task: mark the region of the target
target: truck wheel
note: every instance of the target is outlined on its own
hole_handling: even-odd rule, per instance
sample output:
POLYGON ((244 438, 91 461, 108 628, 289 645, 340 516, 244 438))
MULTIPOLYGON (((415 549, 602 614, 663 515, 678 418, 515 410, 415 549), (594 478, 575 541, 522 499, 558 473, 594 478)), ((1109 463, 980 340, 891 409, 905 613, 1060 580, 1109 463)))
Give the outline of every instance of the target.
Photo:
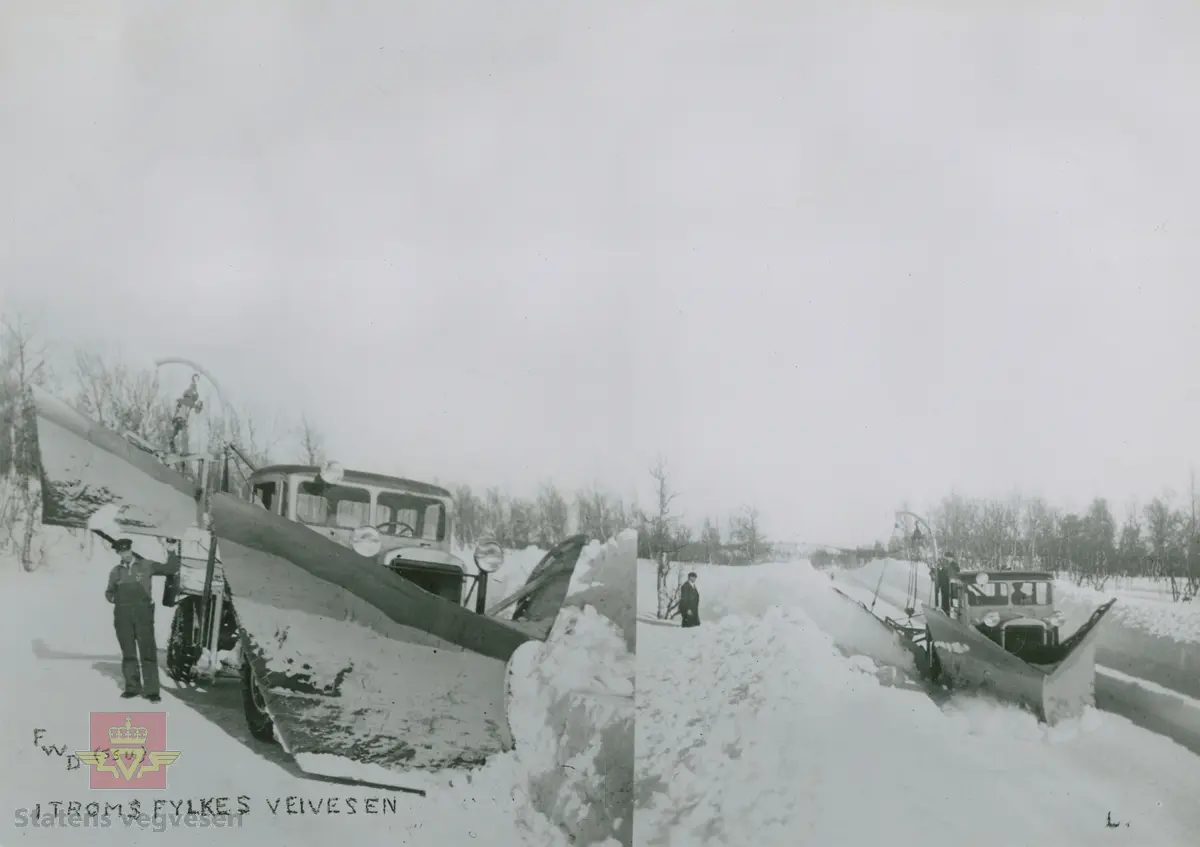
POLYGON ((167 648, 166 663, 168 676, 175 681, 182 683, 190 682, 194 677, 195 664, 200 655, 197 646, 198 629, 195 597, 189 596, 179 601, 175 608, 167 648))
POLYGON ((235 609, 227 589, 223 603, 221 628, 218 644, 218 649, 224 651, 231 651, 235 649, 240 637, 235 609))
POLYGON ((255 740, 271 743, 275 741, 272 719, 266 710, 265 700, 248 656, 244 652, 241 671, 244 711, 249 731, 255 740))

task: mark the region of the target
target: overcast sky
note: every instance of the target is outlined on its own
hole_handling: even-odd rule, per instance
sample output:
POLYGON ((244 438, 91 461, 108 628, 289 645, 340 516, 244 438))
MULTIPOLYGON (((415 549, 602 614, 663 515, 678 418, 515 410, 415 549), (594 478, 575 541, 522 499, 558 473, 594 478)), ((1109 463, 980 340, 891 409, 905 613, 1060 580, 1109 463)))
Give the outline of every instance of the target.
POLYGON ((119 342, 126 362, 147 365, 160 356, 194 357, 218 378, 235 405, 308 415, 327 435, 329 452, 349 466, 501 486, 513 493, 531 493, 540 479, 630 489, 648 464, 633 442, 634 323, 630 253, 640 236, 621 212, 631 199, 617 171, 622 106, 609 101, 601 76, 620 53, 548 3, 503 15, 489 4, 245 2, 181 6, 23 0, 0 11, 0 148, 2 152, 0 266, 29 309, 43 312, 54 336, 110 349, 119 342))
POLYGON ((646 467, 658 449, 668 458, 689 519, 756 503, 773 535, 838 544, 887 537, 897 505, 923 507, 955 487, 967 494, 1035 493, 1074 507, 1101 493, 1117 504, 1186 486, 1189 465, 1200 465, 1200 159, 1200 8, 1194 4, 994 3, 989 14, 949 3, 796 4, 472 2, 340 4, 257 2, 179 8, 24 0, 0 11, 0 271, 27 308, 43 308, 58 337, 122 347, 127 359, 193 355, 221 377, 235 403, 309 412, 345 463, 520 488, 544 478, 645 491, 646 467))
POLYGON ((1003 12, 968 13, 960 3, 914 4, 836 4, 839 12, 814 16, 811 4, 782 4, 795 12, 694 15, 658 57, 661 83, 645 83, 647 200, 658 310, 676 312, 665 393, 664 439, 692 491, 726 490, 761 505, 775 533, 832 543, 887 536, 898 501, 921 507, 952 489, 983 495, 1018 490, 1081 507, 1096 493, 1124 502, 1187 486, 1189 462, 1200 464, 1200 96, 1200 5, 1153 2, 1137 13, 1114 3, 974 3, 1003 12))

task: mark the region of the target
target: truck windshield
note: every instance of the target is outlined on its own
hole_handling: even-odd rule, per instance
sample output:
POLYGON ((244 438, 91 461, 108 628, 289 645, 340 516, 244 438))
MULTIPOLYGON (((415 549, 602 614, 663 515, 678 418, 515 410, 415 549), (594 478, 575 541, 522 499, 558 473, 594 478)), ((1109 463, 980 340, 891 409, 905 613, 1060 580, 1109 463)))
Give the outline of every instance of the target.
POLYGON ((1052 585, 1046 581, 1016 581, 1014 582, 990 582, 984 585, 967 582, 966 587, 972 606, 1035 605, 1050 605, 1052 601, 1052 585))
POLYGON ((442 502, 435 499, 402 492, 383 491, 379 493, 375 508, 374 522, 384 536, 413 537, 433 541, 443 541, 446 536, 445 508, 442 502))
POLYGON ((999 606, 1008 605, 1009 601, 1010 587, 1008 583, 1001 583, 992 582, 982 585, 972 582, 966 584, 970 606, 999 606))
POLYGON ((1050 605, 1052 601, 1052 588, 1051 583, 1044 581, 1030 581, 1026 582, 1013 582, 1011 601, 1013 605, 1050 605))
POLYGON ((371 496, 367 489, 345 485, 330 485, 317 480, 300 482, 297 490, 296 515, 299 521, 306 524, 354 529, 369 522, 371 496))

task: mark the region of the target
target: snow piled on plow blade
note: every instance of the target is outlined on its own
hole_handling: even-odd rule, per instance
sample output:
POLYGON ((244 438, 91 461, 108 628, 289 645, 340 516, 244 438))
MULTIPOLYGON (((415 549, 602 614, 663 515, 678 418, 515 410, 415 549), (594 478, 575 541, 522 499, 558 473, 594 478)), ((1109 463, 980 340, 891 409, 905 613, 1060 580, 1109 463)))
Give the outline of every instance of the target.
POLYGON ((530 608, 559 613, 547 622, 545 644, 510 622, 484 617, 421 590, 345 548, 247 504, 221 496, 213 509, 224 569, 249 647, 248 653, 283 744, 306 771, 424 791, 448 789, 468 778, 466 773, 516 745, 523 763, 538 762, 529 779, 532 805, 569 832, 575 844, 617 843, 631 823, 619 800, 632 783, 633 662, 627 634, 597 609, 618 616, 631 607, 637 535, 628 533, 606 545, 577 546, 560 564, 566 578, 546 584, 567 602, 533 603, 530 608))
MULTIPOLYGON (((418 785, 411 773, 402 774, 368 759, 355 760, 330 753, 299 753, 295 759, 301 767, 329 776, 376 784, 397 784, 437 791, 439 797, 474 796, 491 785, 513 781, 520 787, 510 792, 516 808, 535 811, 565 833, 573 846, 618 847, 631 844, 633 803, 634 657, 628 645, 632 642, 633 579, 635 574, 636 532, 628 531, 605 544, 593 542, 584 551, 565 603, 545 643, 530 639, 514 652, 508 664, 504 708, 513 743, 510 750, 490 757, 480 768, 428 772, 418 785), (625 623, 619 626, 608 614, 625 623)), ((395 696, 402 696, 406 678, 401 671, 371 683, 382 692, 395 685, 395 696)), ((310 670, 327 680, 339 670, 336 662, 326 661, 310 670)), ((340 690, 347 695, 354 689, 353 675, 344 677, 340 690)), ((527 821, 533 844, 538 844, 534 822, 527 821)))

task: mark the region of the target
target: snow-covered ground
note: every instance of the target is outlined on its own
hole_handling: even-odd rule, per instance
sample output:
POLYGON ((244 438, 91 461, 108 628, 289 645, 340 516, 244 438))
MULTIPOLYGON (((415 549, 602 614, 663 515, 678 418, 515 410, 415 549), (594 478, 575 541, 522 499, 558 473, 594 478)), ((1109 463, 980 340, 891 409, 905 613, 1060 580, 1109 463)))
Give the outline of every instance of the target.
MULTIPOLYGON (((1177 602, 1173 597, 1169 581, 1164 578, 1140 577, 1115 577, 1105 583, 1103 593, 1125 599, 1140 599, 1167 602, 1177 602)), ((1058 574, 1060 584, 1069 592, 1077 587, 1065 574, 1058 574)), ((1181 581, 1179 585, 1181 591, 1185 586, 1181 581)), ((1084 591, 1089 591, 1085 586, 1084 591)))
POLYGON ((1178 642, 1200 646, 1200 604, 1173 602, 1169 593, 1156 593, 1151 589, 1113 587, 1100 591, 1084 586, 1078 586, 1067 580, 1057 579, 1055 588, 1060 598, 1095 605, 1115 597, 1118 601, 1112 612, 1123 626, 1178 642))
MULTIPOLYGON (((0 783, 13 827, 0 844, 40 844, 157 841, 156 828, 195 834, 180 837, 211 841, 213 819, 164 818, 72 833, 67 815, 97 803, 100 812, 129 814, 136 799, 143 813, 174 814, 249 811, 217 835, 223 843, 327 844, 332 843, 550 845, 629 844, 632 770, 633 700, 632 615, 619 625, 606 616, 631 605, 636 535, 590 546, 549 641, 524 644, 510 660, 509 720, 517 746, 427 797, 307 778, 278 746, 253 741, 246 730, 238 681, 219 680, 207 692, 176 688, 163 673, 164 697, 160 707, 133 700, 135 710, 167 710, 169 747, 183 754, 169 769, 167 791, 89 791, 88 769, 69 759, 71 751, 87 748, 89 712, 130 710, 131 702, 119 700, 120 658, 102 588, 115 557, 103 544, 91 545, 64 531, 49 529, 41 537, 48 564, 33 574, 21 573, 16 561, 0 556, 0 581, 10 612, 0 618, 0 631, 8 647, 3 663, 6 684, 0 698, 3 742, 8 761, 0 783), (20 826, 37 807, 44 816, 61 811, 56 827, 20 826)), ((509 554, 489 596, 499 599, 520 585, 543 553, 532 549, 509 554)), ((159 608, 156 620, 161 652, 170 627, 170 611, 159 608)), ((157 541, 137 539, 138 552, 161 558, 157 541)), ((371 776, 351 767, 346 776, 362 779, 371 776)))
POLYGON ((635 842, 640 845, 859 844, 922 845, 1044 843, 1070 847, 1103 843, 1172 847, 1195 844, 1200 821, 1194 786, 1200 785, 1200 759, 1177 744, 1110 713, 1090 711, 1081 721, 1048 729, 1022 710, 977 697, 955 696, 938 703, 905 676, 908 657, 886 631, 833 589, 831 579, 803 562, 736 568, 698 566, 702 626, 689 630, 651 620, 654 613, 654 564, 640 561, 635 842))

